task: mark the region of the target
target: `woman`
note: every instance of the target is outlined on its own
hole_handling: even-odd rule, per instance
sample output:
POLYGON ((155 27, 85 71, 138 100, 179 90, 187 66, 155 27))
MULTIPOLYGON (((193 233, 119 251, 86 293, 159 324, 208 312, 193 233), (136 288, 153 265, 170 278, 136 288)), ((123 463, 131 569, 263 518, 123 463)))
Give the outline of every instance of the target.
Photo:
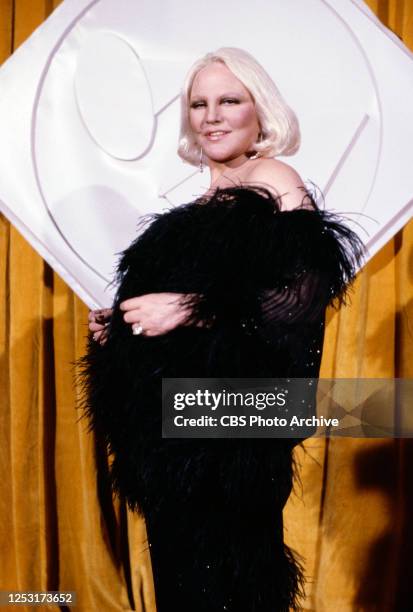
POLYGON ((114 489, 146 518, 159 612, 174 610, 197 612, 274 612, 295 609, 303 580, 298 563, 283 541, 282 509, 292 489, 294 440, 269 439, 187 440, 161 439, 161 377, 318 377, 323 337, 325 308, 335 298, 341 299, 360 262, 362 248, 356 236, 329 213, 318 209, 294 169, 272 157, 295 152, 299 144, 298 121, 262 67, 247 52, 225 47, 200 59, 190 70, 182 92, 182 123, 179 153, 184 160, 210 169, 211 185, 204 197, 158 216, 123 255, 119 268, 119 288, 112 311, 91 312, 90 328, 94 334, 85 363, 88 398, 87 411, 94 429, 103 435, 113 458, 111 475, 114 489))

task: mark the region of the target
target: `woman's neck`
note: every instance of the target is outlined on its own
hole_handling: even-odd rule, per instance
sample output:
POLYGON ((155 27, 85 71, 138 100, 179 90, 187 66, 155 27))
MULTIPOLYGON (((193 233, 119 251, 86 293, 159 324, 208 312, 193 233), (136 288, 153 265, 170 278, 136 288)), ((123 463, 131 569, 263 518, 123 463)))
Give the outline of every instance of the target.
POLYGON ((235 179, 238 175, 242 174, 246 165, 251 159, 244 155, 224 163, 216 162, 210 159, 208 164, 210 171, 210 188, 218 185, 221 180, 229 181, 233 178, 235 179))

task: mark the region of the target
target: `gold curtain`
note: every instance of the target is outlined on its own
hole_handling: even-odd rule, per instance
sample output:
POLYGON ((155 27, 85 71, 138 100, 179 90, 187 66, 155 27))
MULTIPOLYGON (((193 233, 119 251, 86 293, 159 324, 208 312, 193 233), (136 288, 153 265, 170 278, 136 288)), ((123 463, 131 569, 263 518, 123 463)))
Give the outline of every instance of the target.
MULTIPOLYGON (((2 313, 0 328, 0 389, 2 424, 0 431, 0 474, 2 485, 0 504, 0 590, 45 590, 76 591, 78 611, 127 610, 155 612, 150 561, 143 522, 112 497, 107 484, 107 467, 103 451, 87 431, 75 408, 78 391, 73 384, 72 362, 85 351, 87 309, 4 218, 0 216, 0 306, 2 313)), ((413 446, 410 440, 313 439, 297 450, 302 484, 291 497, 285 511, 286 539, 304 557, 308 581, 304 610, 322 612, 410 610, 413 592, 412 536, 409 517, 413 504, 413 491, 410 462, 413 446)), ((350 306, 339 312, 329 311, 322 369, 324 377, 413 377, 413 225, 412 221, 377 254, 358 277, 350 306)), ((0 62, 28 37, 58 4, 55 0, 0 0, 0 62)), ((413 49, 413 0, 368 0, 378 17, 413 49)))

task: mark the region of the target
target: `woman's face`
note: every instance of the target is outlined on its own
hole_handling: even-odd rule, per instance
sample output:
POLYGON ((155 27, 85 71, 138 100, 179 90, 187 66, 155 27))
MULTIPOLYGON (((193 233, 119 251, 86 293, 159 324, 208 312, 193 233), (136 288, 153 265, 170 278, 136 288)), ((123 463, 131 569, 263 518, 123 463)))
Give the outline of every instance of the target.
POLYGON ((245 156, 246 152, 251 151, 251 145, 257 140, 260 128, 254 102, 249 92, 239 79, 221 62, 213 62, 198 72, 194 79, 189 99, 189 113, 190 125, 198 144, 209 159, 221 163, 232 161, 245 156))

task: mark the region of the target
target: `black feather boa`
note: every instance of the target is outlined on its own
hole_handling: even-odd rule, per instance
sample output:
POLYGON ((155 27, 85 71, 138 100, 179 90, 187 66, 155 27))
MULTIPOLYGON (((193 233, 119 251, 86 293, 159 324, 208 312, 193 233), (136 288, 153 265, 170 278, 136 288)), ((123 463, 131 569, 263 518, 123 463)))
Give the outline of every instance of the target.
POLYGON ((336 215, 316 208, 281 212, 279 202, 262 188, 241 188, 219 189, 212 195, 152 217, 150 225, 123 254, 118 271, 119 286, 108 338, 104 347, 91 341, 82 365, 87 394, 85 410, 91 426, 104 441, 113 457, 111 477, 114 490, 146 518, 154 573, 158 612, 219 612, 278 612, 295 608, 303 577, 298 563, 283 541, 282 509, 290 493, 293 480, 292 448, 296 440, 178 440, 161 438, 161 377, 314 377, 318 375, 323 337, 325 307, 336 299, 341 302, 363 256, 360 240, 336 215), (131 297, 164 290, 188 294, 193 313, 189 324, 157 337, 133 336, 118 308, 120 302, 131 297), (270 308, 262 309, 266 299, 270 308), (205 327, 195 326, 201 320, 205 327))

